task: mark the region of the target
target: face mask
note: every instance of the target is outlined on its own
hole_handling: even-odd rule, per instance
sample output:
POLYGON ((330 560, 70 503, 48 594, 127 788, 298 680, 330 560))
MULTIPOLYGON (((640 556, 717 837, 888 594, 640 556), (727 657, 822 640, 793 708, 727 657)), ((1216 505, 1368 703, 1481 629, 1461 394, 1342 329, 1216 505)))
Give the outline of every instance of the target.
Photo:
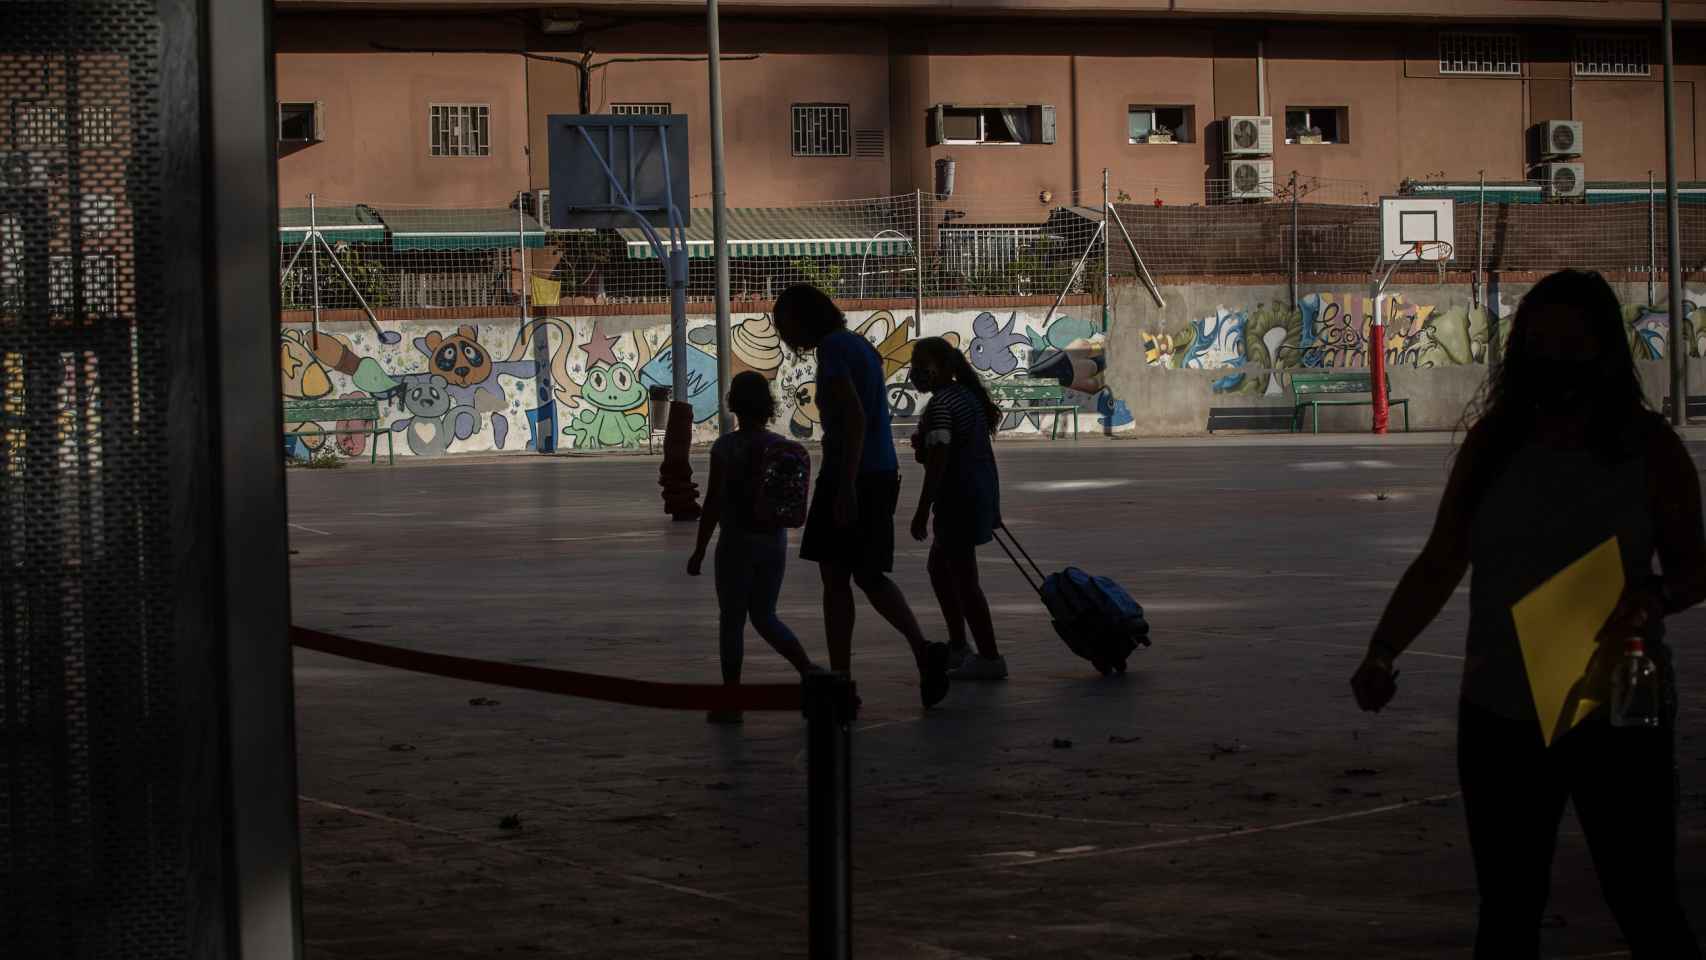
POLYGON ((930 383, 924 372, 917 365, 913 365, 909 372, 909 381, 914 388, 920 391, 928 391, 930 387, 930 383))

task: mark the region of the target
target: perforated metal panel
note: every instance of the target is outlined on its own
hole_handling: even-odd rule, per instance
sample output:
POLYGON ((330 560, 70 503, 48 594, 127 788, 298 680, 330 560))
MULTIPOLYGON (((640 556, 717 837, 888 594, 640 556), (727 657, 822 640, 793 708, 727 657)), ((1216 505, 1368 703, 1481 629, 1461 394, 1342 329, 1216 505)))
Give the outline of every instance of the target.
POLYGON ((69 1, 0 3, 0 452, 0 810, 0 952, 20 957, 177 958, 189 955, 190 891, 182 783, 187 763, 179 677, 182 623, 172 587, 182 574, 173 538, 186 536, 183 522, 171 523, 169 450, 161 434, 176 366, 168 326, 185 322, 181 305, 174 314, 167 279, 185 260, 168 252, 172 232, 162 228, 172 174, 161 100, 175 88, 161 77, 171 47, 157 3, 69 1))

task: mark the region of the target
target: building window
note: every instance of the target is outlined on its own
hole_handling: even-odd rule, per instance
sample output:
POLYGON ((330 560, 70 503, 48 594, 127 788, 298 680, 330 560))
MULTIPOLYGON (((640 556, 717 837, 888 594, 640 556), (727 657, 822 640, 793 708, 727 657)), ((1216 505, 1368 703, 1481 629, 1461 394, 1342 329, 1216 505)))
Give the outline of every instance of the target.
POLYGON ((1645 77, 1651 75, 1650 51, 1651 47, 1647 37, 1638 35, 1584 35, 1575 39, 1575 73, 1580 76, 1645 77))
POLYGON ((1455 74, 1520 76, 1522 72, 1519 38, 1512 34, 1468 33, 1441 33, 1439 40, 1439 69, 1442 74, 1455 74))
POLYGON ((323 131, 324 127, 322 103, 318 102, 280 102, 278 106, 278 124, 277 139, 281 142, 318 142, 324 139, 323 131))
POLYGON ((943 105, 931 107, 928 136, 930 144, 1050 144, 1055 142, 1055 108, 1049 105, 989 106, 943 105))
POLYGON ((1348 142, 1348 109, 1343 107, 1311 106, 1307 107, 1287 107, 1286 112, 1286 144, 1335 144, 1348 142))
MULTIPOLYGON (((90 254, 83 257, 82 295, 83 316, 106 316, 116 313, 116 290, 118 279, 116 257, 104 254, 90 254)), ((76 309, 77 305, 74 295, 72 260, 69 256, 57 255, 49 258, 48 304, 50 313, 61 316, 71 316, 76 309)))
POLYGON ((66 140, 65 112, 62 105, 44 101, 26 101, 16 104, 14 111, 15 136, 18 144, 25 149, 50 149, 63 147, 66 140))
POLYGON ((1192 108, 1184 106, 1130 106, 1128 110, 1128 143, 1134 144, 1151 143, 1192 143, 1192 108))
POLYGON ((102 105, 85 105, 80 108, 80 129, 81 147, 103 147, 112 145, 117 139, 118 115, 115 107, 102 105))
POLYGON ((20 218, 14 215, 0 216, 0 318, 14 319, 21 313, 23 305, 25 258, 22 224, 20 218))
POLYGON ((800 157, 845 157, 851 155, 851 141, 849 121, 849 106, 845 104, 795 104, 792 108, 792 155, 800 157))
POLYGON ((610 113, 617 116, 667 116, 672 114, 671 103, 614 103, 610 105, 610 113))
POLYGON ((489 106, 481 104, 432 104, 429 111, 430 129, 430 155, 436 157, 482 157, 490 155, 489 125, 489 106))

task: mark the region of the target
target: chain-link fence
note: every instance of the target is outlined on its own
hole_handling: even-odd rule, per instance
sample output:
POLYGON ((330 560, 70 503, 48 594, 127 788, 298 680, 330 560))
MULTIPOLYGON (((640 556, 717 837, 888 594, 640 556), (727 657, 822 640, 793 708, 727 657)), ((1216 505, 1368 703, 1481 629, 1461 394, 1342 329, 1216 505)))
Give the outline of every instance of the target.
MULTIPOLYGON (((731 295, 736 312, 763 311, 784 286, 805 280, 847 301, 911 302, 919 312, 1004 303, 1102 303, 1105 277, 1118 283, 1147 275, 1160 284, 1247 279, 1340 280, 1368 275, 1380 257, 1379 193, 1364 183, 1292 176, 1270 182, 1133 183, 1110 188, 1117 219, 1104 224, 1101 191, 1073 198, 914 194, 728 211, 731 295)), ((383 318, 388 311, 453 308, 472 316, 571 314, 581 305, 668 303, 664 266, 641 230, 551 230, 537 194, 520 193, 482 205, 426 207, 307 197, 280 211, 283 308, 295 319, 336 310, 346 319, 383 318)), ((1662 283, 1666 255, 1663 194, 1642 184, 1592 186, 1579 202, 1550 201, 1542 184, 1454 185, 1412 184, 1403 192, 1456 200, 1452 279, 1458 283, 1479 272, 1527 275, 1571 266, 1662 283)), ((715 292, 711 210, 695 208, 685 235, 690 262, 688 297, 695 313, 708 312, 715 292)), ((1683 266, 1691 276, 1706 270, 1706 192, 1688 191, 1681 208, 1683 266)), ((1445 272, 1430 264, 1404 267, 1414 281, 1445 272)))

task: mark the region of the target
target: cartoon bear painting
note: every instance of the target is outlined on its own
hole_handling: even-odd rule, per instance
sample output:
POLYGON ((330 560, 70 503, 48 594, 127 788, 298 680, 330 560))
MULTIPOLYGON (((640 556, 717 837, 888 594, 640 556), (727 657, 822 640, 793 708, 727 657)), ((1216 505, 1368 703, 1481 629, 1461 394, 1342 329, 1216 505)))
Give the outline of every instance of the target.
MULTIPOLYGON (((509 404, 500 378, 506 376, 521 379, 535 377, 537 365, 533 359, 519 359, 514 354, 510 360, 496 361, 479 341, 477 328, 463 324, 448 338, 435 330, 414 341, 416 348, 427 357, 429 373, 442 379, 450 397, 458 404, 471 407, 480 418, 490 414, 495 449, 505 448, 509 425, 504 413, 509 404)), ((518 342, 516 354, 526 345, 518 342)))
POLYGON ((435 375, 413 375, 406 378, 401 397, 404 410, 410 415, 393 422, 390 427, 393 433, 402 432, 411 453, 420 456, 440 456, 447 452, 452 441, 470 438, 478 427, 479 417, 474 408, 456 403, 445 378, 435 375))

